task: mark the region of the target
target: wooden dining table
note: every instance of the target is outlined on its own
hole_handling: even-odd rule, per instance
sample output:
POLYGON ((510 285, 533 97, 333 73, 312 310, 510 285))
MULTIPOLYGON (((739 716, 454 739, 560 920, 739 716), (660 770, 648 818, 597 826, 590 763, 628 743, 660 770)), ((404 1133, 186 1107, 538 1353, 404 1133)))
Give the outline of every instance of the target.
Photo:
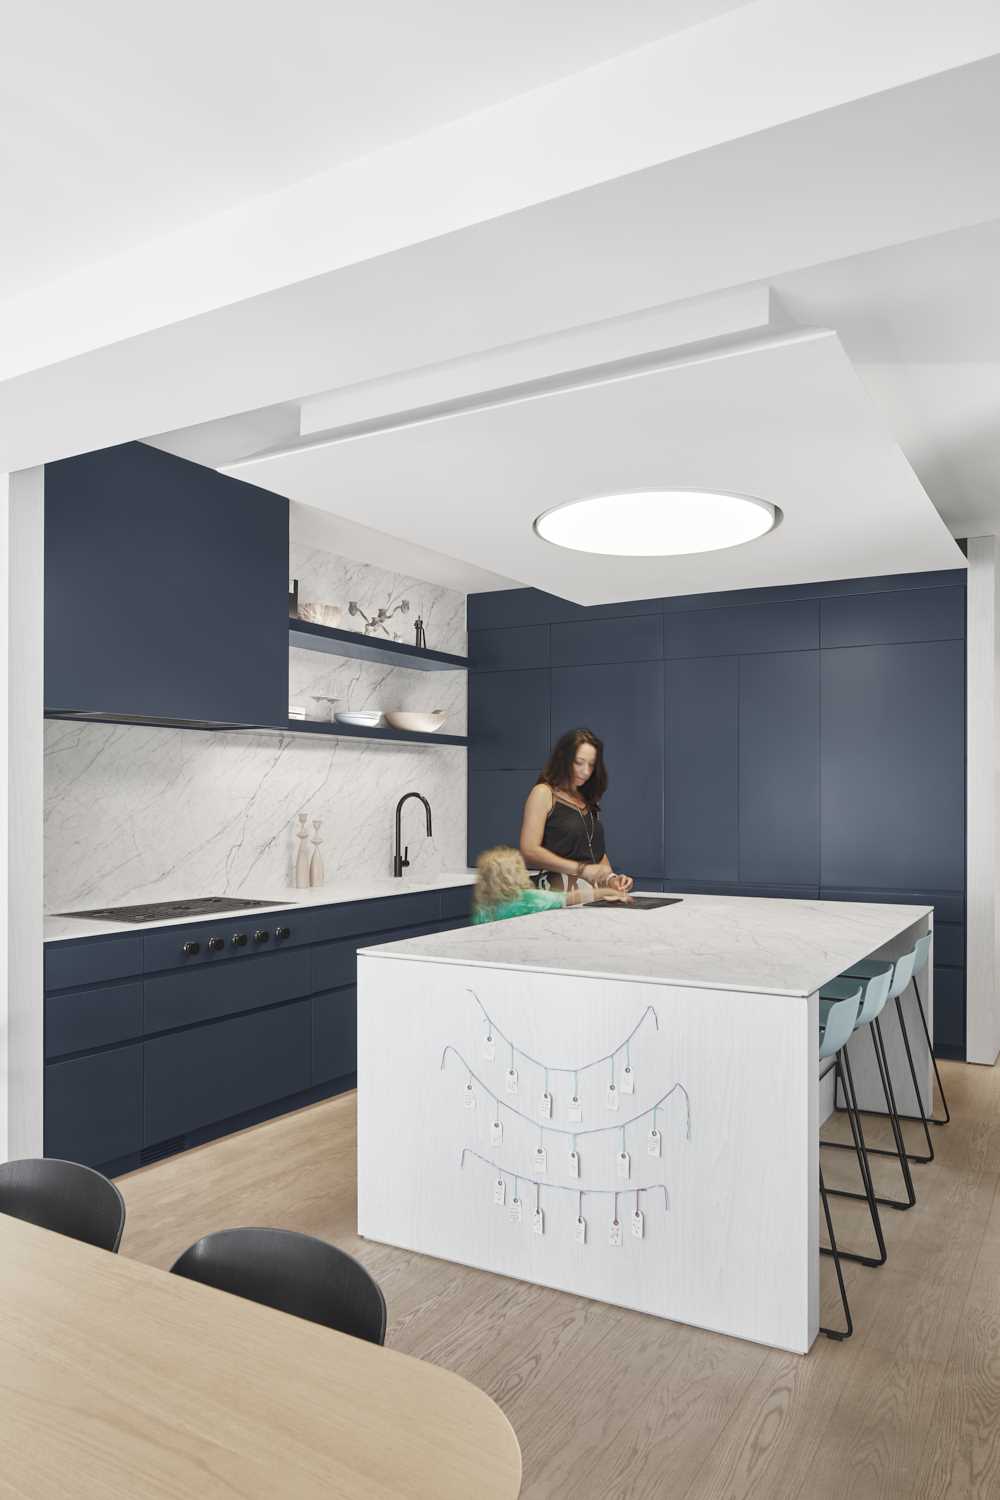
POLYGON ((514 1500, 521 1487, 521 1454, 513 1429, 496 1404, 474 1385, 446 1370, 101 1250, 0 1214, 0 1496, 29 1500, 265 1500, 514 1500))

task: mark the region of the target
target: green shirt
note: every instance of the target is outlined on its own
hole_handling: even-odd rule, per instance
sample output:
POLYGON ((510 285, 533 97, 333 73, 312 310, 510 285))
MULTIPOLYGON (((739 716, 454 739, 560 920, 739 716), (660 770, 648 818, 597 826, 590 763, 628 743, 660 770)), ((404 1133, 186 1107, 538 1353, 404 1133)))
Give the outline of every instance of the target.
POLYGON ((567 903, 565 894, 531 887, 523 891, 514 899, 491 908, 474 907, 472 922, 476 924, 506 919, 544 911, 562 908, 567 903))

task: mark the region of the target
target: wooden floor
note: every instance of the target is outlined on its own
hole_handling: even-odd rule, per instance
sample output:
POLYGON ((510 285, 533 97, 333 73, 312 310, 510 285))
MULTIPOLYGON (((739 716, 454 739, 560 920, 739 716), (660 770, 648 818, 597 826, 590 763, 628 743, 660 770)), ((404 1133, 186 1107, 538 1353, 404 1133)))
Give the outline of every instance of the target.
MULTIPOLYGON (((820 1338, 809 1357, 797 1357, 359 1240, 355 1232, 355 1099, 352 1093, 118 1179, 129 1209, 123 1252, 164 1268, 201 1233, 238 1224, 282 1225, 325 1236, 363 1260, 385 1289, 391 1347, 446 1366, 483 1387, 507 1413, 522 1443, 525 1500, 616 1500, 616 1496, 682 1500, 876 1500, 952 1500, 1000 1495, 1000 1070, 944 1064, 954 1122, 934 1132, 938 1161, 914 1168, 919 1204, 907 1213, 884 1211, 890 1262, 878 1271, 853 1266, 847 1274, 857 1333, 843 1345, 820 1338)), ((841 1242, 864 1243, 862 1211, 842 1199, 834 1204, 841 1242)), ((826 1182, 849 1181, 849 1153, 823 1152, 826 1182)), ((831 1264, 824 1257, 824 1321, 836 1315, 831 1264)), ((879 1188, 897 1187, 898 1165, 883 1160, 878 1167, 879 1188)))

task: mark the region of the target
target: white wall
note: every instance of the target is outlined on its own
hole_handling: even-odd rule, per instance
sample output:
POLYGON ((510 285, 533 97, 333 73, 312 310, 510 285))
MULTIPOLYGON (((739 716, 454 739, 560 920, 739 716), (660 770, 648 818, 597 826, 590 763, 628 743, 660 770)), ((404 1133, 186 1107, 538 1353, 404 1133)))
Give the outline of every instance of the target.
MULTIPOLYGON (((283 899, 291 886, 296 843, 292 827, 299 810, 321 820, 327 883, 390 876, 395 802, 405 791, 418 790, 429 798, 434 814, 434 838, 425 840, 421 809, 410 806, 404 816, 413 880, 466 868, 466 756, 462 747, 411 746, 248 732, 209 733, 152 727, 51 721, 45 725, 45 905, 50 913, 135 901, 222 894, 283 899)), ((291 574, 300 579, 300 600, 340 604, 347 629, 364 624, 346 613, 349 600, 357 600, 367 613, 406 597, 412 609, 391 624, 404 640, 413 641, 416 615, 424 619, 429 646, 465 655, 465 595, 298 543, 293 532, 290 556, 291 574)), ((290 652, 290 700, 317 714, 313 693, 338 696, 337 708, 444 708, 448 714, 445 732, 464 734, 466 726, 466 674, 419 672, 298 650, 290 652)))
POLYGON ((3 684, 0 696, 0 1031, 0 1161, 42 1153, 42 820, 43 474, 41 468, 0 476, 0 668, 3 684))
POLYGON ((967 1061, 994 1064, 1000 1053, 1000 789, 1000 549, 996 536, 975 537, 968 540, 967 786, 967 1061))

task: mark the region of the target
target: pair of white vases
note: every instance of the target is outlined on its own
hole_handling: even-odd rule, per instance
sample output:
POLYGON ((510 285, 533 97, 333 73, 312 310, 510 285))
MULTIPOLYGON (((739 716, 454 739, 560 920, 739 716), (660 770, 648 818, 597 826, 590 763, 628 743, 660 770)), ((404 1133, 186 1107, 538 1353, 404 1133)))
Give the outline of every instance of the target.
POLYGON ((296 888, 305 888, 321 886, 325 881, 325 870, 320 848, 322 841, 320 835, 321 819, 313 819, 312 851, 306 846, 309 835, 307 825, 308 818, 306 812, 297 814, 298 826, 295 831, 299 843, 295 863, 295 874, 294 883, 296 888))

